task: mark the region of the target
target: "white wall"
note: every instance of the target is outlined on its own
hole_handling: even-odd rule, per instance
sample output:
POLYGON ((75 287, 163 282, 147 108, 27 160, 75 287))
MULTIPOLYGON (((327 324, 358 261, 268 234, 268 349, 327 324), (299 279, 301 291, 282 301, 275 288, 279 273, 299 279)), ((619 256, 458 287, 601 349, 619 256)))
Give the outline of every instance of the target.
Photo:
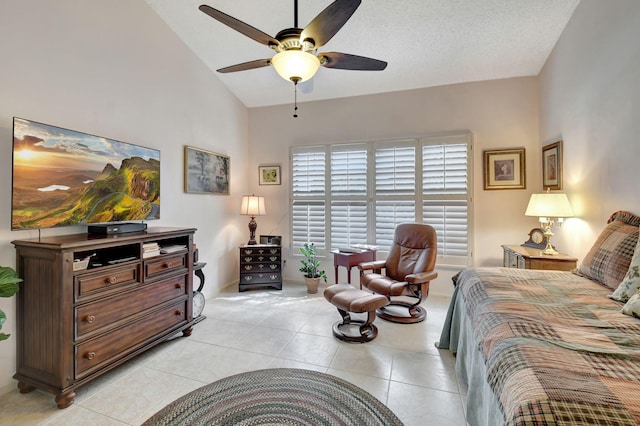
MULTIPOLYGON (((237 279, 237 246, 244 241, 246 224, 237 213, 241 196, 246 190, 248 110, 226 90, 212 72, 208 70, 143 1, 118 0, 100 1, 72 0, 40 1, 3 0, 0 9, 0 150, 0 265, 15 267, 15 251, 11 241, 15 239, 37 238, 37 231, 10 232, 12 116, 16 116, 159 149, 161 153, 161 219, 150 225, 193 227, 198 229, 195 236, 205 266, 207 295, 237 279), (183 193, 183 145, 191 145, 231 156, 231 197, 183 193)), ((15 335, 0 343, 0 391, 16 385, 11 378, 15 371, 15 335)), ((8 316, 2 332, 15 333, 15 299, 0 298, 0 307, 8 316)), ((43 235, 86 231, 84 227, 42 230, 43 235)))
POLYGON ((618 210, 626 210, 640 215, 640 201, 638 185, 640 181, 640 20, 640 3, 636 0, 617 0, 609 3, 596 0, 582 0, 540 74, 540 138, 543 145, 559 139, 564 140, 564 187, 578 217, 570 220, 556 234, 555 240, 572 255, 582 258, 594 242, 611 213, 618 210))
MULTIPOLYGON (((538 222, 523 215, 531 190, 483 190, 483 150, 518 147, 526 147, 527 182, 537 182, 540 178, 539 171, 537 79, 532 77, 462 84, 418 90, 306 103, 299 105, 298 118, 292 118, 293 105, 258 108, 250 109, 249 132, 251 154, 249 170, 256 170, 251 182, 253 192, 266 197, 268 215, 259 218, 259 232, 282 234, 284 246, 290 245, 289 216, 289 165, 287 160, 290 146, 401 138, 470 129, 474 136, 474 160, 475 230, 474 261, 475 265, 502 265, 501 244, 517 244, 525 241, 528 231, 538 222), (257 186, 257 166, 269 163, 281 163, 283 177, 281 186, 257 186)), ((451 272, 440 268, 440 277, 432 287, 432 292, 451 294, 451 272)), ((301 281, 301 275, 298 271, 299 259, 284 251, 290 260, 284 274, 288 278, 301 281)), ((324 264, 330 278, 334 276, 332 259, 328 258, 324 264)))

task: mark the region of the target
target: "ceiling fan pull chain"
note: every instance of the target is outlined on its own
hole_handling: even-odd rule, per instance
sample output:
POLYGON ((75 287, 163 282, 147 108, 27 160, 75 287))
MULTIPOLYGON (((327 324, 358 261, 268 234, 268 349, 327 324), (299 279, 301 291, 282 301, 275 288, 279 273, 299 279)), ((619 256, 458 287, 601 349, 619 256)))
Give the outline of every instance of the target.
POLYGON ((293 117, 296 118, 298 117, 297 112, 298 107, 297 106, 297 81, 294 80, 294 112, 293 117))
POLYGON ((301 81, 301 77, 291 77, 291 80, 294 84, 294 112, 293 117, 296 118, 298 117, 297 112, 298 107, 297 106, 297 84, 301 81))

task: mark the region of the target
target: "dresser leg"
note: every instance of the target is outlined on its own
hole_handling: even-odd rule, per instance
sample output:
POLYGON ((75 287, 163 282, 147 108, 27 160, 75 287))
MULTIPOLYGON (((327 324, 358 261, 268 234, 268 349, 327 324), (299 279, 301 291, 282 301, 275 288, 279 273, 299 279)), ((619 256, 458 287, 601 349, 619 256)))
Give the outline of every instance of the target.
POLYGON ((18 382, 17 388, 18 387, 20 393, 28 393, 33 391, 34 389, 35 391, 35 387, 26 383, 22 382, 18 382))
POLYGON ((194 327, 188 327, 188 328, 183 330, 182 333, 183 333, 183 337, 188 337, 192 334, 193 328, 194 327))
POLYGON ((55 400, 58 408, 61 409, 67 408, 69 406, 73 403, 76 395, 75 392, 72 391, 70 392, 56 395, 55 400))

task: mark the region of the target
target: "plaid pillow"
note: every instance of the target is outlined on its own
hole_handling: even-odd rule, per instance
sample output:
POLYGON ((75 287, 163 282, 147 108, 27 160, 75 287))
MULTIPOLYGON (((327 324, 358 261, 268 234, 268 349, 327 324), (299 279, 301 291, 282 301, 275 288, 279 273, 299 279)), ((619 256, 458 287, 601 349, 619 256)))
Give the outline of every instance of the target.
POLYGON ((614 291, 623 280, 628 270, 638 241, 639 229, 637 225, 631 225, 626 223, 621 220, 616 219, 607 225, 583 260, 577 272, 578 274, 600 283, 614 291))
POLYGON ((628 270, 623 280, 610 297, 611 298, 623 302, 627 302, 640 288, 640 239, 639 239, 628 270))

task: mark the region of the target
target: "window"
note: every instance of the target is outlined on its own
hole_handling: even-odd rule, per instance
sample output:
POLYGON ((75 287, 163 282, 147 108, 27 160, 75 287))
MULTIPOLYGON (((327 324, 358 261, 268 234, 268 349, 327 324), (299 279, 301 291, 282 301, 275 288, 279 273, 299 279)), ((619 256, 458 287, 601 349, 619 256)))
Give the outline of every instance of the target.
POLYGON ((377 245, 379 250, 388 251, 396 225, 405 222, 424 222, 435 227, 438 237, 438 256, 441 264, 469 265, 470 205, 470 170, 471 134, 392 141, 291 148, 292 243, 295 253, 306 242, 314 242, 321 252, 363 243, 377 245))

